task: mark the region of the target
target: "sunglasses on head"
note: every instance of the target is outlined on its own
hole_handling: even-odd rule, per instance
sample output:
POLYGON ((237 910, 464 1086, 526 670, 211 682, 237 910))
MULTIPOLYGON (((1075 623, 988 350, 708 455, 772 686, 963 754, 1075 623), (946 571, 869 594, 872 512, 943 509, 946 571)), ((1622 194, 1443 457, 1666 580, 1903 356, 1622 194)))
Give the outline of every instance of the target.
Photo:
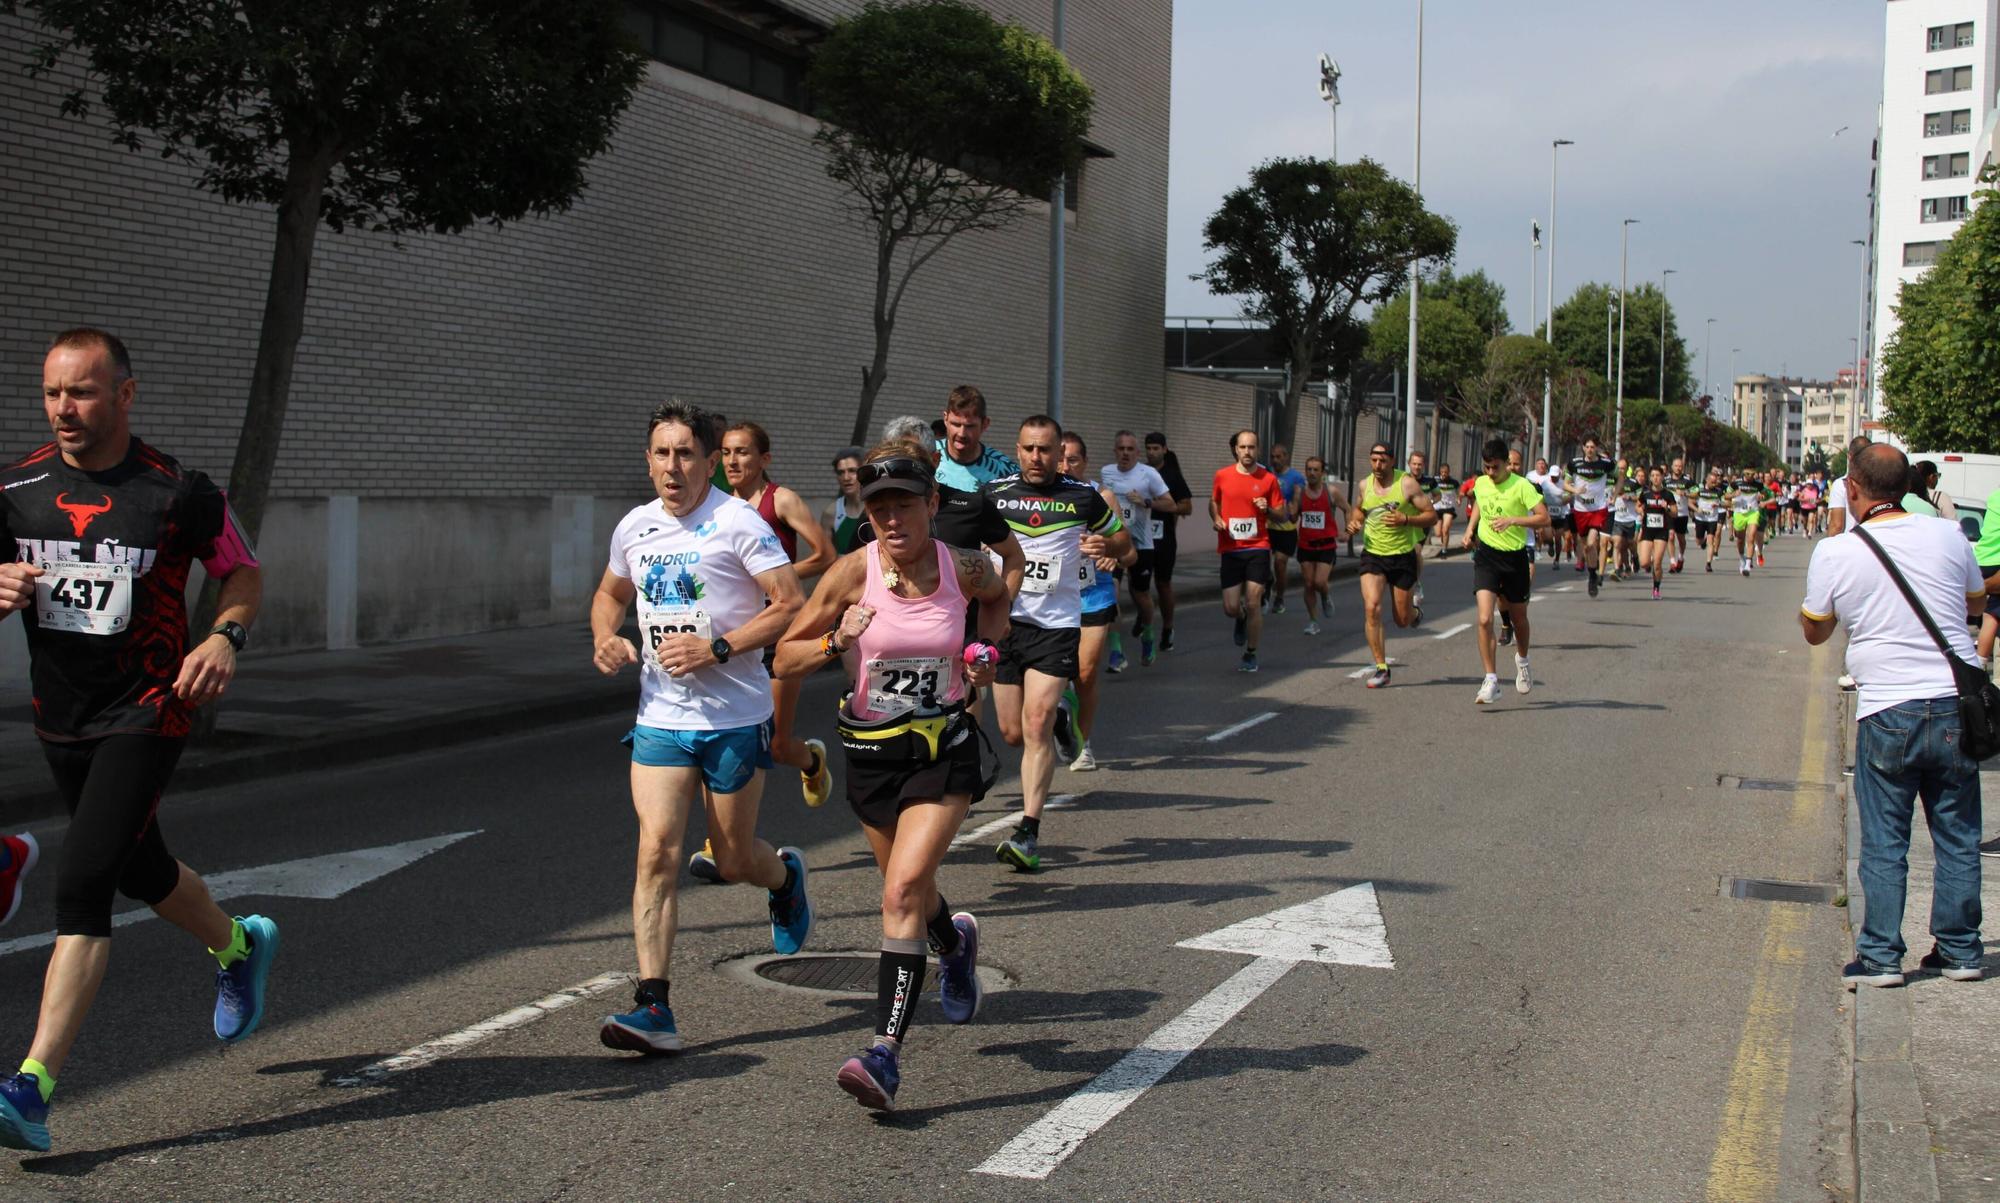
POLYGON ((910 457, 896 457, 862 464, 858 471, 857 480, 859 485, 865 488, 875 482, 886 478, 921 483, 927 493, 935 481, 928 465, 910 457))

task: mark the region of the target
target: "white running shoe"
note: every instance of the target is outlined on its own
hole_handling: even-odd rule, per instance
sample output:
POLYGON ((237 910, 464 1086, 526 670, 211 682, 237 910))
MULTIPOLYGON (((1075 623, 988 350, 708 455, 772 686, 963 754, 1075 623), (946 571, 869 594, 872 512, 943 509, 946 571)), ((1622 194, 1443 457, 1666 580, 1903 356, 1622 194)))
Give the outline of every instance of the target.
POLYGON ((1516 655, 1515 687, 1518 694, 1528 694, 1532 687, 1532 675, 1529 661, 1516 655))
POLYGON ((1492 704, 1497 702, 1499 698, 1499 686, 1497 677, 1489 676, 1484 681, 1475 697, 1475 704, 1492 704))
POLYGON ((1853 690, 1857 688, 1855 679, 1849 674, 1843 673, 1837 679, 1837 687, 1842 690, 1853 690))
POLYGON ((1095 771, 1099 768, 1093 750, 1087 740, 1078 756, 1068 767, 1073 772, 1082 772, 1095 771))
POLYGON ((1308 636, 1315 636, 1321 633, 1321 629, 1317 621, 1309 621, 1303 629, 1303 633, 1308 636))

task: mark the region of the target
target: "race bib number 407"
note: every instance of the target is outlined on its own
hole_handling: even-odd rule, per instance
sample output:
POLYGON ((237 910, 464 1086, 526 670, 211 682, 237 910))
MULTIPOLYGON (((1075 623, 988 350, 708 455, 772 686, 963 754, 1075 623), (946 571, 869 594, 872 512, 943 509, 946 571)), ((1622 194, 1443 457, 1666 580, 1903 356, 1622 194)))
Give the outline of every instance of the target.
POLYGON ((75 632, 92 635, 112 635, 124 632, 130 624, 132 579, 130 566, 122 563, 104 564, 58 561, 38 564, 44 573, 35 580, 37 620, 44 629, 75 632))
POLYGON ((1258 525, 1256 517, 1233 517, 1228 520, 1228 533, 1231 538, 1238 541, 1247 541, 1253 539, 1257 536, 1258 525))

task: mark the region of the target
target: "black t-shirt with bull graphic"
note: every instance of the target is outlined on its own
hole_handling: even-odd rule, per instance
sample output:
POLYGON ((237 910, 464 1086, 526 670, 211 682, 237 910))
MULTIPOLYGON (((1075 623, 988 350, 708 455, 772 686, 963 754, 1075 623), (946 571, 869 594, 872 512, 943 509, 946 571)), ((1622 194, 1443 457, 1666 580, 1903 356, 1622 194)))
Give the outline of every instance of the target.
POLYGON ((35 604, 20 613, 27 626, 36 732, 44 739, 67 742, 129 732, 180 737, 188 733, 192 711, 172 693, 189 644, 184 594, 192 563, 199 558, 216 575, 256 563, 222 493, 211 480, 133 437, 125 460, 111 469, 91 473, 66 464, 53 442, 0 471, 0 553, 44 569, 35 583, 35 604))

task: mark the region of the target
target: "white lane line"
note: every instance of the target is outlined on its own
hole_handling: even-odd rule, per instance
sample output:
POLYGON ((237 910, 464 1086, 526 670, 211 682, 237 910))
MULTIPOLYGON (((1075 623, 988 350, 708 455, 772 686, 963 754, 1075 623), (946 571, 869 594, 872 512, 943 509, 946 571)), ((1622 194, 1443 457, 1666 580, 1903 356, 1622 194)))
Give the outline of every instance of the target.
MULTIPOLYGON (((980 842, 995 833, 1019 823, 1025 812, 1017 810, 961 834, 952 841, 948 848, 956 849, 980 842)), ((1074 808, 1085 794, 1057 794, 1049 796, 1044 805, 1045 810, 1074 808)))
POLYGON ((1450 638, 1472 628, 1472 623, 1460 623, 1431 637, 1436 640, 1442 640, 1450 638))
POLYGON ((632 974, 613 970, 535 1001, 366 1066, 350 1074, 333 1080, 333 1086, 350 1087, 376 1084, 397 1073, 427 1065, 583 1001, 609 992, 632 981, 632 974))
POLYGON ((1125 1109, 1288 971, 1292 962, 1261 957, 1247 965, 1116 1063, 1029 1127, 972 1172, 1043 1180, 1086 1139, 1125 1109))
POLYGON ((1559 593, 1565 593, 1573 591, 1576 587, 1573 583, 1555 588, 1550 592, 1559 593))
POLYGON ((1205 737, 1206 742, 1219 742, 1277 717, 1280 712, 1266 712, 1221 730, 1205 737))

